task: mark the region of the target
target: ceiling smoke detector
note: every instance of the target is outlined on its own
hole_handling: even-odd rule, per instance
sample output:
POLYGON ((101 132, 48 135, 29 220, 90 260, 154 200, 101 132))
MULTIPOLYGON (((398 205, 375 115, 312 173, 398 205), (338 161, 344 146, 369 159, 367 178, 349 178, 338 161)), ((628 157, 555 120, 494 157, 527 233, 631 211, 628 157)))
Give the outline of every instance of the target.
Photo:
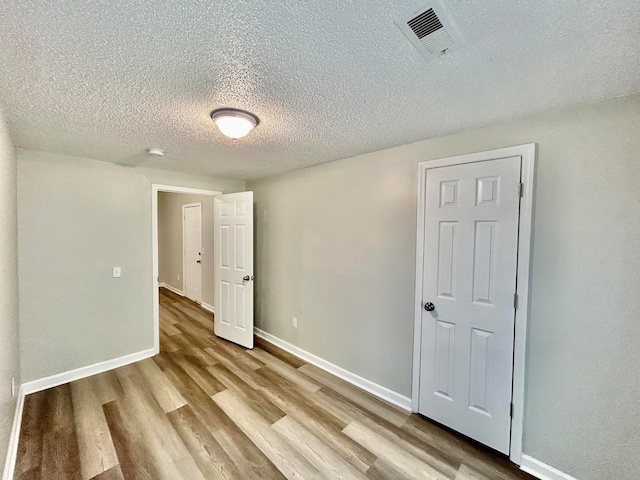
POLYGON ((160 149, 162 148, 158 148, 152 147, 154 148, 147 148, 147 151, 149 155, 155 156, 159 157, 164 156, 164 150, 160 149))
POLYGON ((396 25, 422 55, 427 59, 442 55, 461 43, 461 38, 454 25, 447 15, 440 3, 434 0, 424 7, 409 14, 395 21, 396 25))

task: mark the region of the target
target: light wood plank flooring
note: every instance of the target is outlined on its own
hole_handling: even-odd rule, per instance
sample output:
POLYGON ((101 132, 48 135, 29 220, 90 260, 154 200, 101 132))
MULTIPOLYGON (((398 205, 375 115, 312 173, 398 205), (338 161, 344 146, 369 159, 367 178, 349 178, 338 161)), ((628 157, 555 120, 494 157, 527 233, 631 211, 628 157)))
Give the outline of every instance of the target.
POLYGON ((247 350, 212 336, 212 315, 188 300, 161 289, 161 353, 151 359, 34 394, 26 397, 15 478, 55 480, 188 479, 365 479, 452 479, 461 480, 530 479, 507 459, 416 415, 410 415, 263 341, 254 350, 247 350))

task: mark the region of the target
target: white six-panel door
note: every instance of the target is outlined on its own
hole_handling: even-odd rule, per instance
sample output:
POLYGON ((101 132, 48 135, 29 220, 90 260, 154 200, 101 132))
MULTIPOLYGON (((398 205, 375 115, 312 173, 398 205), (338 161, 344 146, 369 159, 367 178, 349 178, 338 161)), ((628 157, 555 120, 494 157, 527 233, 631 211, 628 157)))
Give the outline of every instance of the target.
POLYGON ((426 191, 422 303, 434 307, 432 311, 422 310, 419 394, 419 412, 441 423, 505 454, 509 453, 510 438, 514 335, 514 297, 516 285, 521 157, 513 157, 426 170, 426 191))
POLYGON ((254 347, 253 277, 253 192, 231 193, 214 197, 214 242, 216 250, 214 257, 215 267, 214 271, 215 285, 214 301, 215 305, 214 330, 216 335, 248 348, 254 347))
POLYGON ((198 303, 202 302, 202 283, 201 270, 202 248, 202 203, 183 205, 183 220, 184 276, 184 292, 186 297, 198 303))

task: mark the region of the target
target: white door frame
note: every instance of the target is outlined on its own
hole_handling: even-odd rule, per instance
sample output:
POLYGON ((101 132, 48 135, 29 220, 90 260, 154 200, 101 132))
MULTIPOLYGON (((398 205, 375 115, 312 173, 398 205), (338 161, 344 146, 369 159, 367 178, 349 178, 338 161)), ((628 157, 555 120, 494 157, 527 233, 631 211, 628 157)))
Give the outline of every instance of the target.
POLYGON ((412 396, 412 412, 418 412, 419 404, 419 394, 422 312, 425 207, 426 195, 426 173, 428 169, 518 156, 522 158, 521 182, 524 184, 520 207, 518 250, 517 287, 518 303, 515 316, 514 360, 513 373, 513 391, 512 395, 513 411, 511 422, 511 439, 509 459, 520 466, 522 459, 522 445, 525 384, 526 355, 529 308, 529 289, 531 254, 535 170, 536 158, 536 143, 526 144, 489 151, 457 156, 418 163, 418 191, 416 261, 416 275, 412 396))
POLYGON ((220 195, 222 192, 218 191, 195 188, 158 184, 153 183, 152 186, 152 243, 153 281, 152 279, 153 291, 152 295, 153 303, 153 328, 154 342, 153 346, 155 354, 160 353, 160 333, 159 310, 159 265, 158 242, 158 196, 159 192, 194 194, 210 196, 220 195))
MULTIPOLYGON (((203 242, 203 235, 204 237, 203 228, 203 206, 202 202, 195 202, 197 203, 185 204, 182 205, 182 244, 183 256, 182 254, 183 271, 182 278, 183 282, 183 286, 182 291, 186 294, 186 253, 185 230, 185 208, 190 207, 200 206, 201 211, 200 220, 201 244, 201 253, 204 249, 203 242)), ((202 268, 200 271, 201 280, 200 283, 202 294, 202 268)))

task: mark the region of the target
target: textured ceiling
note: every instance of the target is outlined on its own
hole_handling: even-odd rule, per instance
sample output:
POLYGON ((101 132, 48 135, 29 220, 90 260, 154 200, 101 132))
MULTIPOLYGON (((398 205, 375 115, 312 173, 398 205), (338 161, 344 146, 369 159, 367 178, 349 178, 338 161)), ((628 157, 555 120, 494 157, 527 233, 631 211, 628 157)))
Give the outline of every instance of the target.
POLYGON ((120 163, 241 179, 251 179, 531 114, 572 104, 595 101, 640 91, 640 2, 636 0, 493 0, 483 1, 443 0, 443 5, 466 42, 448 55, 425 61, 392 22, 425 3, 417 1, 324 0, 315 2, 254 0, 160 0, 156 1, 70 0, 3 0, 0 4, 0 96, 16 145, 120 163), (220 135, 208 115, 212 109, 229 106, 247 109, 260 117, 260 126, 237 143, 220 135), (143 152, 150 145, 166 149, 166 157, 154 159, 143 152))

